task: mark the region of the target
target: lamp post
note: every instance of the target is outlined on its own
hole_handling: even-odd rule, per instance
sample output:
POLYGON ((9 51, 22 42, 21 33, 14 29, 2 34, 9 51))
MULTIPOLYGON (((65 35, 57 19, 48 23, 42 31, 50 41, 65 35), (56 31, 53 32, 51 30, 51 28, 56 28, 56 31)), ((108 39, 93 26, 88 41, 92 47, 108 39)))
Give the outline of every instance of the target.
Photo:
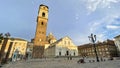
POLYGON ((93 35, 92 32, 90 36, 88 36, 89 40, 93 43, 94 49, 94 50, 96 57, 97 62, 99 62, 98 54, 97 53, 95 44, 96 40, 96 35, 93 35))

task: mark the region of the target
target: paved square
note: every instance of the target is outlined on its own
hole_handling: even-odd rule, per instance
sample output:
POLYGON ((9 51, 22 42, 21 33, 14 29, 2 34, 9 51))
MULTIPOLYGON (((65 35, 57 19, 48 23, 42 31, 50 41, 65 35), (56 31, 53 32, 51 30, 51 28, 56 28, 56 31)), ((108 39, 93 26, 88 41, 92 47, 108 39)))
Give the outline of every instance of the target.
POLYGON ((61 59, 63 60, 59 59, 46 59, 48 60, 42 59, 34 59, 25 61, 12 62, 8 64, 2 66, 4 67, 1 68, 120 68, 120 60, 107 61, 101 62, 96 62, 88 63, 90 62, 85 63, 81 63, 79 64, 78 65, 77 60, 69 60, 63 59, 65 60, 61 59))

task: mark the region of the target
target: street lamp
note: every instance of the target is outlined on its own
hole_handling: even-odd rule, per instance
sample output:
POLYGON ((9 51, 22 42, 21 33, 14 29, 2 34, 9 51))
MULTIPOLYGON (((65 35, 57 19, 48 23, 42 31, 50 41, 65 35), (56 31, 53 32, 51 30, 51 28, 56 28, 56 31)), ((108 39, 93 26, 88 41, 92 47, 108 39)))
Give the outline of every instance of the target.
POLYGON ((96 49, 95 43, 96 39, 96 35, 93 35, 92 32, 90 36, 88 36, 89 40, 93 43, 94 49, 94 50, 96 57, 97 62, 99 62, 99 60, 96 49))

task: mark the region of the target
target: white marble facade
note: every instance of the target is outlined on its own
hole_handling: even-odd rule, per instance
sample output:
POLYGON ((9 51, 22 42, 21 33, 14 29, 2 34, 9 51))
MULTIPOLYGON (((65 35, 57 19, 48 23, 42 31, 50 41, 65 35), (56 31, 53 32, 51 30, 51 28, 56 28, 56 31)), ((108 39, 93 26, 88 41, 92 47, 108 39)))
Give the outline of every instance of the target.
POLYGON ((72 41, 69 37, 65 37, 63 38, 62 38, 51 44, 45 49, 45 56, 48 57, 53 57, 66 56, 78 56, 78 48, 77 47, 72 41))

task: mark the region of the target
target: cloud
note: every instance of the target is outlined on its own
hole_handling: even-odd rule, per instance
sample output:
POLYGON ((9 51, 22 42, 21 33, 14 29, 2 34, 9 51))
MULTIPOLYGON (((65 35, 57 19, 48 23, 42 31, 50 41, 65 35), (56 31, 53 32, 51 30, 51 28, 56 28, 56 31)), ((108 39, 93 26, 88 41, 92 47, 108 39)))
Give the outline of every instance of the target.
POLYGON ((101 0, 95 0, 97 1, 93 0, 88 0, 87 3, 87 9, 91 11, 91 12, 95 11, 97 7, 100 3, 101 0))
POLYGON ((111 25, 107 25, 106 28, 109 29, 116 29, 120 28, 120 26, 111 25))
POLYGON ((93 22, 90 22, 89 26, 91 26, 90 29, 91 32, 95 31, 96 29, 105 27, 110 28, 110 27, 113 28, 118 28, 119 26, 117 25, 120 25, 120 21, 118 19, 120 18, 120 14, 118 15, 113 15, 115 14, 111 15, 113 14, 106 16, 101 19, 92 21, 93 22))
POLYGON ((99 20, 97 20, 93 22, 92 21, 89 25, 91 26, 90 29, 91 32, 96 34, 98 36, 98 40, 102 41, 107 39, 111 39, 115 36, 119 34, 120 34, 120 29, 119 31, 120 27, 120 20, 119 22, 120 15, 113 15, 115 14, 111 15, 113 14, 109 15, 99 20))
POLYGON ((101 34, 97 34, 97 35, 96 38, 97 36, 97 41, 104 41, 105 37, 105 34, 103 33, 101 34))
POLYGON ((76 20, 80 19, 79 18, 79 14, 76 14, 75 17, 76 20))
MULTIPOLYGON (((80 34, 81 36, 74 38, 75 42, 79 44, 84 44, 89 42, 88 37, 87 39, 88 34, 89 36, 91 32, 92 33, 96 35, 97 35, 97 41, 103 41, 107 39, 111 39, 115 36, 119 34, 120 34, 120 29, 119 31, 120 25, 120 8, 119 6, 120 0, 80 0, 78 1, 85 3, 80 6, 83 6, 82 9, 79 7, 78 6, 76 12, 77 10, 77 12, 75 16, 76 21, 81 23, 81 22, 85 23, 89 23, 85 25, 86 29, 85 27, 86 30, 81 31, 81 35, 79 32, 79 36, 80 34), (83 12, 84 10, 84 14, 83 12), (85 32, 87 33, 84 33, 85 32), (83 33, 85 34, 82 34, 83 33)), ((82 23, 82 25, 81 28, 83 25, 82 23)))
POLYGON ((78 46, 83 44, 90 43, 88 36, 90 34, 83 34, 79 33, 81 34, 73 37, 74 41, 77 45, 78 46))
MULTIPOLYGON (((77 44, 83 44, 91 42, 88 39, 88 37, 90 34, 91 33, 95 34, 97 37, 97 41, 103 41, 107 39, 111 39, 115 37, 116 35, 120 34, 120 29, 119 31, 120 27, 120 0, 78 0, 81 2, 78 4, 81 4, 76 6, 80 6, 76 8, 76 11, 75 20, 80 24, 82 25, 79 27, 82 27, 83 30, 79 30, 79 32, 81 32, 78 36, 74 37, 73 38, 77 44), (80 23, 82 23, 82 22, 86 24, 84 25, 80 23), (80 7, 81 6, 83 7, 80 7)), ((76 33, 78 34, 77 31, 76 33)))
POLYGON ((90 23, 91 28, 90 26, 90 32, 94 33, 93 32, 95 31, 96 31, 96 30, 99 26, 100 25, 103 23, 101 22, 102 23, 98 22, 93 22, 95 23, 90 23))
POLYGON ((100 8, 111 8, 113 3, 114 4, 115 4, 120 2, 120 0, 88 0, 84 1, 88 4, 86 4, 87 9, 91 12, 90 13, 95 11, 100 8))

